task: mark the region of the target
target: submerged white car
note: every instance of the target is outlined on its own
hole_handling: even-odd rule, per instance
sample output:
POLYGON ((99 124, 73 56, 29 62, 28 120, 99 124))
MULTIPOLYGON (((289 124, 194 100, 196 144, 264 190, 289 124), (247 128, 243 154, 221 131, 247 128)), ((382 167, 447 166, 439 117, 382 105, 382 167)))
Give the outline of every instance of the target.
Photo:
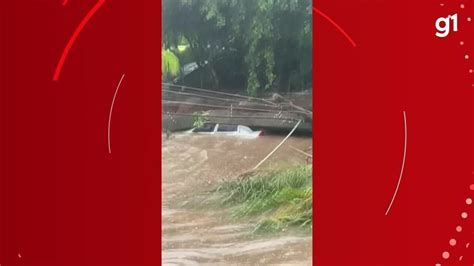
POLYGON ((254 131, 247 126, 231 124, 209 123, 204 123, 203 127, 194 128, 186 132, 188 133, 208 135, 225 136, 233 136, 252 139, 261 136, 263 136, 264 132, 260 130, 261 131, 254 131))

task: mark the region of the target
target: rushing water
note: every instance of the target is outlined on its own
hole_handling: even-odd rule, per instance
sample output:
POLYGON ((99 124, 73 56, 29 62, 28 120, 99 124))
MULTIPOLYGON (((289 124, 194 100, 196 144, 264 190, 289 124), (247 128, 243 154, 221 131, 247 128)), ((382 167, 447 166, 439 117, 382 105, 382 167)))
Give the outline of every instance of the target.
MULTIPOLYGON (((230 265, 280 264, 291 265, 311 265, 312 243, 310 235, 293 232, 284 232, 270 236, 252 235, 253 224, 251 220, 246 221, 231 219, 229 211, 223 208, 217 208, 207 202, 211 195, 209 191, 215 188, 221 179, 231 179, 251 169, 273 149, 284 138, 279 136, 266 136, 251 140, 240 139, 231 137, 191 136, 177 134, 168 140, 164 140, 162 146, 163 184, 162 195, 163 209, 162 239, 163 247, 163 265, 193 265, 197 264, 230 265)), ((304 150, 311 146, 311 138, 292 137, 270 159, 263 164, 261 168, 269 168, 284 164, 304 163, 306 157, 289 146, 304 150)))

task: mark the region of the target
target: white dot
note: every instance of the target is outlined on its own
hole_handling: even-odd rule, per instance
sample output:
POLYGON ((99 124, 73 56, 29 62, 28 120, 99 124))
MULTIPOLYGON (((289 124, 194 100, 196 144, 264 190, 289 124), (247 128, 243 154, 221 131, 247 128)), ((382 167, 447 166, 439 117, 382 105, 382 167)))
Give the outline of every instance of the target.
POLYGON ((473 69, 469 69, 469 73, 473 73, 473 69))
POLYGON ((470 244, 471 243, 467 243, 466 246, 466 248, 469 248, 470 244))
POLYGON ((464 9, 466 7, 464 6, 466 5, 462 4, 460 5, 461 9, 464 9))
POLYGON ((461 226, 457 226, 456 229, 457 232, 462 232, 462 230, 463 230, 461 226))
POLYGON ((441 2, 440 6, 444 6, 446 4, 442 3, 441 2))
POLYGON ((465 55, 464 57, 466 60, 469 59, 469 55, 465 55))
POLYGON ((438 263, 436 264, 434 265, 436 266, 440 266, 442 265, 438 263))
POLYGON ((449 243, 451 246, 455 246, 457 242, 456 239, 451 239, 449 242, 449 243))
POLYGON ((459 261, 462 261, 463 257, 464 256, 460 256, 459 259, 459 261))
POLYGON ((446 251, 442 253, 442 257, 445 259, 448 259, 450 257, 450 253, 446 251))
POLYGON ((465 219, 468 217, 468 214, 465 212, 464 211, 461 215, 462 218, 465 219))
POLYGON ((472 18, 471 20, 471 17, 468 17, 467 20, 469 22, 471 22, 472 18))
POLYGON ((465 44, 464 43, 463 41, 460 41, 460 44, 461 46, 465 44))
POLYGON ((466 203, 467 205, 471 205, 473 201, 472 200, 471 198, 467 198, 466 201, 466 203))

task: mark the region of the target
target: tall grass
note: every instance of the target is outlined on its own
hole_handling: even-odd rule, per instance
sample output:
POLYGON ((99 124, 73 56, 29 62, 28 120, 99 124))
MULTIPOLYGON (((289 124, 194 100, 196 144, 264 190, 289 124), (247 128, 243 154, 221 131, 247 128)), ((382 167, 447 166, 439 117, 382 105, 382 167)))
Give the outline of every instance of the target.
POLYGON ((244 179, 229 181, 221 184, 217 190, 219 194, 223 204, 234 207, 233 217, 258 217, 259 219, 256 228, 257 231, 275 231, 284 230, 289 227, 296 227, 311 228, 312 224, 312 181, 312 166, 298 166, 283 170, 264 173, 259 173, 244 179))

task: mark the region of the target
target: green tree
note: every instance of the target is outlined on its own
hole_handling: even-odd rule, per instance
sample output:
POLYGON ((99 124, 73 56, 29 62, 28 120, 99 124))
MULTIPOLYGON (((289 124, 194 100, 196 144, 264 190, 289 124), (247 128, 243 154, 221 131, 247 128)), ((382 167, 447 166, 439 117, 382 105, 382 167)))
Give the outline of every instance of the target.
POLYGON ((180 62, 178 58, 174 53, 169 50, 162 49, 162 75, 164 78, 166 80, 179 75, 181 66, 180 67, 180 62))
POLYGON ((205 75, 211 80, 214 88, 219 88, 220 81, 231 75, 236 82, 244 77, 247 94, 254 95, 277 88, 282 91, 289 91, 293 89, 301 89, 311 84, 312 32, 312 22, 311 1, 305 0, 163 0, 163 38, 165 47, 171 47, 176 46, 181 38, 186 39, 190 47, 192 57, 204 71, 205 75))

